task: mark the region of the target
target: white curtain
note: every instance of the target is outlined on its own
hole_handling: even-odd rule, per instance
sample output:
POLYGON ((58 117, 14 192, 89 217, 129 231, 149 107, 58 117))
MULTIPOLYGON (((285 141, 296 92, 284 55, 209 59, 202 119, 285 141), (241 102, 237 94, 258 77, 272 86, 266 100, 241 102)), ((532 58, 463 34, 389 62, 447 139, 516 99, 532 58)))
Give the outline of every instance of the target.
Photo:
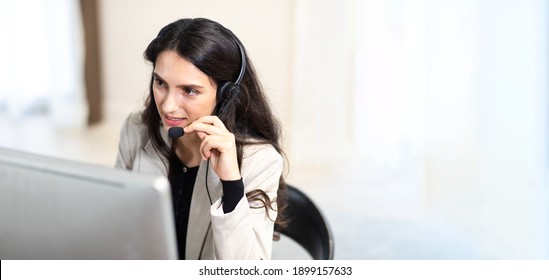
POLYGON ((87 107, 85 103, 83 80, 83 41, 79 1, 75 0, 0 0, 0 62, 0 113, 11 120, 20 120, 30 115, 39 114, 45 114, 54 126, 71 127, 84 126, 87 115, 87 107))
POLYGON ((291 161, 293 165, 324 166, 355 168, 355 175, 371 179, 364 181, 399 186, 391 196, 405 195, 408 203, 438 213, 473 236, 480 255, 485 258, 549 258, 549 243, 548 172, 549 162, 548 119, 549 7, 544 0, 511 1, 359 0, 296 1, 294 45, 294 88, 292 98, 292 121, 289 128, 291 161))

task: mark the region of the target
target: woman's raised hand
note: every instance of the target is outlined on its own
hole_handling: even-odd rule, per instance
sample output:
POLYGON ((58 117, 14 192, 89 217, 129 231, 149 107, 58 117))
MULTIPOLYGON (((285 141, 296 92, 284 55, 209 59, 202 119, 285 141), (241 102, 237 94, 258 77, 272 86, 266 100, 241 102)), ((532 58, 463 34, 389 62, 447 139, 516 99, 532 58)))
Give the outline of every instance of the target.
POLYGON ((200 152, 204 160, 210 159, 211 166, 221 180, 228 181, 237 180, 241 179, 241 177, 238 165, 235 137, 230 131, 228 131, 223 122, 216 116, 203 116, 184 128, 185 133, 189 133, 196 132, 201 141, 200 152))

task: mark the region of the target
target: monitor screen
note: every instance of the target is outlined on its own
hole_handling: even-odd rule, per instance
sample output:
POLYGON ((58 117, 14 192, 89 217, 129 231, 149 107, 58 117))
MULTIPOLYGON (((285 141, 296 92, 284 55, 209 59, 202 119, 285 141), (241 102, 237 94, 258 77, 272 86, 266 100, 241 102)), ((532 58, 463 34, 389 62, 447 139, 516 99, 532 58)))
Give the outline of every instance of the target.
POLYGON ((0 259, 177 259, 177 254, 170 186, 165 177, 156 177, 134 174, 123 170, 74 162, 0 148, 0 259))

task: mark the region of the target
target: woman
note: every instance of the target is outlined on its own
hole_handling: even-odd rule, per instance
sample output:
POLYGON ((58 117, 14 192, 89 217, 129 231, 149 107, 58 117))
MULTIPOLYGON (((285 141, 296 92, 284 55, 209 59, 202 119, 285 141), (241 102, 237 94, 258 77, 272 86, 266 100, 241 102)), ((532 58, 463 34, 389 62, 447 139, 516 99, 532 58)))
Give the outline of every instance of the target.
POLYGON ((179 20, 164 27, 146 49, 144 57, 153 64, 149 95, 143 111, 129 116, 122 129, 116 167, 141 173, 166 175, 171 183, 179 258, 184 259, 270 259, 275 221, 282 225, 281 211, 284 205, 283 161, 279 141, 279 126, 272 114, 254 70, 240 42, 232 32, 216 22, 201 18, 179 20))

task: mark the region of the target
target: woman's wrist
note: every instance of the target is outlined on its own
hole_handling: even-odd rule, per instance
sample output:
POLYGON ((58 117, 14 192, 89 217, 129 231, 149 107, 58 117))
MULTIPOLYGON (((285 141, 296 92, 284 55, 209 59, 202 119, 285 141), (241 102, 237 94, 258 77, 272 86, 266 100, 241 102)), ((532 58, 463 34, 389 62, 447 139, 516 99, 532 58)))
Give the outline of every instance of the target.
POLYGON ((220 176, 220 179, 225 182, 236 181, 241 180, 242 178, 240 174, 241 173, 233 173, 229 175, 226 175, 220 176))
POLYGON ((238 203, 244 195, 244 187, 242 177, 241 179, 230 181, 226 181, 222 180, 223 194, 222 200, 223 202, 223 209, 224 213, 229 213, 233 211, 238 203))

